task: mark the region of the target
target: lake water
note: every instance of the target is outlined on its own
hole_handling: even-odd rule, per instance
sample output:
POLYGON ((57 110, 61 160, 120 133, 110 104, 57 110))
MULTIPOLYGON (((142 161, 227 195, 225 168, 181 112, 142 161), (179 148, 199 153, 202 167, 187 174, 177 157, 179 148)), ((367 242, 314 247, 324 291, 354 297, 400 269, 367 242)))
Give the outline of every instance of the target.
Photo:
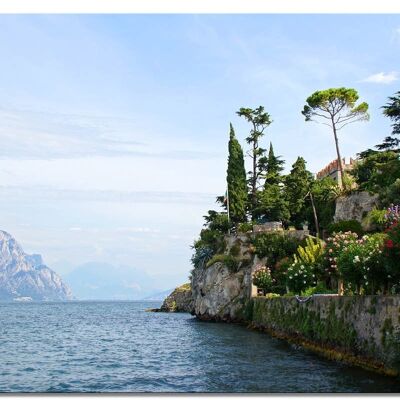
POLYGON ((188 314, 147 313, 146 308, 159 306, 159 302, 71 302, 67 303, 48 303, 0 304, 0 392, 396 392, 400 391, 400 382, 395 380, 326 360, 262 333, 249 330, 239 325, 200 322, 188 314))

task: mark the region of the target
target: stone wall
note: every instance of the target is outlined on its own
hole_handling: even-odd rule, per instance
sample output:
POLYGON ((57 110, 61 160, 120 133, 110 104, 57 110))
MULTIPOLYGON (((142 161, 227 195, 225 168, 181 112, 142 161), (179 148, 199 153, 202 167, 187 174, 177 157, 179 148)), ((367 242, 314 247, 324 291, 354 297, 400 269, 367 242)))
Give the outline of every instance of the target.
POLYGON ((261 297, 251 299, 243 310, 243 320, 251 323, 253 327, 265 330, 274 335, 293 341, 331 358, 348 361, 352 364, 391 375, 398 375, 400 370, 400 296, 316 296, 304 303, 299 303, 294 297, 288 298, 275 298, 269 299, 261 297))
POLYGON ((361 222, 365 215, 375 207, 378 203, 378 195, 371 195, 367 192, 358 192, 344 197, 339 197, 336 201, 336 206, 334 218, 335 222, 346 220, 356 220, 361 222))

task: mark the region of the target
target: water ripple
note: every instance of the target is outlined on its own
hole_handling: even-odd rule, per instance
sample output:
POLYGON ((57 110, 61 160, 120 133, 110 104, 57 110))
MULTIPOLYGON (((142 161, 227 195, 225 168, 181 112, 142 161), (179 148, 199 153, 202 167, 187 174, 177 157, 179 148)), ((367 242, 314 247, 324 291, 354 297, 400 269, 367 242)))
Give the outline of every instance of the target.
POLYGON ((68 303, 18 304, 0 304, 1 350, 0 391, 7 392, 272 392, 399 392, 400 382, 364 371, 326 360, 262 333, 250 331, 240 326, 199 322, 187 314, 172 314, 146 313, 144 309, 156 307, 160 304, 150 302, 72 302, 68 303))

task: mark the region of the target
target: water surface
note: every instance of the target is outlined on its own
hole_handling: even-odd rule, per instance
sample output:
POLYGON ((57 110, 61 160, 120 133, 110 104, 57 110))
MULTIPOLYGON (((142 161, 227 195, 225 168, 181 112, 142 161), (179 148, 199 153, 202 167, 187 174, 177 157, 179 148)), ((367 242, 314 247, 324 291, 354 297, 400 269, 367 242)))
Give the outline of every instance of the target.
POLYGON ((239 325, 200 322, 188 314, 146 313, 145 308, 159 306, 159 302, 71 302, 67 303, 0 303, 0 392, 400 392, 400 382, 396 380, 327 360, 262 333, 249 330, 239 325))

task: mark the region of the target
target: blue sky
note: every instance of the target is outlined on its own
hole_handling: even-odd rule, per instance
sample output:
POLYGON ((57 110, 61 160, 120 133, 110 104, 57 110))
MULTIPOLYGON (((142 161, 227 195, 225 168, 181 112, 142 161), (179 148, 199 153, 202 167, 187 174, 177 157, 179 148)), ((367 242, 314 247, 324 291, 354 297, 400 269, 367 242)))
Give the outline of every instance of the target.
POLYGON ((190 267, 190 246, 202 225, 202 217, 214 204, 215 196, 224 192, 229 121, 233 123, 243 147, 249 126, 234 114, 241 107, 265 106, 273 121, 264 140, 265 147, 271 142, 290 167, 299 154, 305 158, 311 171, 316 172, 335 157, 332 134, 325 126, 305 122, 300 112, 308 95, 316 90, 339 86, 355 87, 361 100, 370 103, 371 120, 346 127, 339 138, 343 156, 349 157, 377 143, 390 132, 390 122, 382 116, 380 107, 400 88, 400 17, 396 15, 61 15, 1 15, 0 62, 0 183, 1 228, 14 234, 28 252, 40 252, 49 266, 64 275, 86 262, 103 261, 115 266, 123 265, 144 271, 158 280, 157 288, 166 289, 186 280, 190 267))

